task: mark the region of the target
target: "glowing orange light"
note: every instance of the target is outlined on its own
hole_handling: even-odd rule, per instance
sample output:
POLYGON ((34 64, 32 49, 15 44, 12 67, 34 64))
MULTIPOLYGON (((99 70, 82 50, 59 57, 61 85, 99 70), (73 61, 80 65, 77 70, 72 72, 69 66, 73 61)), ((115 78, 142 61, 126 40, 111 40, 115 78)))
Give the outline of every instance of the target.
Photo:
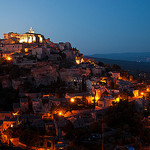
POLYGON ((43 95, 43 97, 49 97, 50 95, 48 93, 47 95, 43 95))
POLYGON ((100 80, 102 83, 106 83, 106 80, 102 80, 104 79, 100 80))
POLYGON ((94 97, 91 98, 91 103, 94 103, 94 97))
POLYGON ((97 95, 95 98, 96 101, 100 99, 99 98, 97 95))
POLYGON ((13 116, 19 115, 19 112, 16 112, 11 114, 15 115, 13 116))
POLYGON ((75 101, 74 98, 72 98, 69 100, 73 103, 75 101))
POLYGON ((139 90, 135 90, 133 91, 134 97, 138 97, 139 95, 139 90))
POLYGON ((143 91, 142 93, 141 91, 141 95, 144 95, 143 91))
POLYGON ((8 56, 6 59, 9 61, 13 59, 12 58, 8 56))
POLYGON ((150 90, 148 87, 147 89, 145 90, 149 92, 150 90))
POLYGON ((118 98, 116 98, 115 102, 119 102, 120 100, 119 96, 118 98))
POLYGON ((62 112, 59 112, 60 117, 62 114, 62 112))
POLYGON ((76 60, 76 64, 80 64, 80 60, 76 60))
POLYGON ((28 52, 28 48, 25 48, 25 52, 28 52))

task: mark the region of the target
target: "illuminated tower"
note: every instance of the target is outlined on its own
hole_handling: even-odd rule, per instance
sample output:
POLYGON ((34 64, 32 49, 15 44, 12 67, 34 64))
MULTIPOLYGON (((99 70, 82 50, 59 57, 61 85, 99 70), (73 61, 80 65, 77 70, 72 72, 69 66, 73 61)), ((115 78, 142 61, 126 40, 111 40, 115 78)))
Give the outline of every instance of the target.
POLYGON ((29 33, 34 33, 34 31, 31 26, 29 33))

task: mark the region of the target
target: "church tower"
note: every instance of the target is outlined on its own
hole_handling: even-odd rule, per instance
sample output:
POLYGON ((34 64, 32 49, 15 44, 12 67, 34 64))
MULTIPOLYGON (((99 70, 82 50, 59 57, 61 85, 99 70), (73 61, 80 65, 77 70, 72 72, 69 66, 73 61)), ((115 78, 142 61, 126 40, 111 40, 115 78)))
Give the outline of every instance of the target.
POLYGON ((29 33, 34 33, 34 31, 31 26, 29 33))

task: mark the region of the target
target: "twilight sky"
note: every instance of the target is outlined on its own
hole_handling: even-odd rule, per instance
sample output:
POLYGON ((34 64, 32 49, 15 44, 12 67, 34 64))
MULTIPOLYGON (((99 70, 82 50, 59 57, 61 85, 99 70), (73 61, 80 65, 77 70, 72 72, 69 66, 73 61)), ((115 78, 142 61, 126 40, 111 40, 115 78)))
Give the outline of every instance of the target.
POLYGON ((24 33, 28 31, 32 26, 35 32, 43 34, 47 38, 49 37, 53 42, 57 42, 61 41, 65 42, 67 41, 71 42, 72 46, 78 49, 86 55, 91 54, 100 53, 131 52, 135 52, 150 51, 150 0, 0 0, 0 38, 3 38, 3 33, 13 32, 24 33))

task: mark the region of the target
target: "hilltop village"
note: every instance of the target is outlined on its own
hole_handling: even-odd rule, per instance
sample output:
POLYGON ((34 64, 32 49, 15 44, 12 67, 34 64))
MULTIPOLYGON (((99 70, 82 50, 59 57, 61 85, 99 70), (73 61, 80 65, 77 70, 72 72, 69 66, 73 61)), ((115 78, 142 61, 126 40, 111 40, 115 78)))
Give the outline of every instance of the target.
POLYGON ((11 32, 4 35, 4 39, 0 39, 0 127, 1 141, 2 145, 17 149, 36 149, 43 150, 47 149, 56 150, 65 149, 69 150, 83 149, 81 150, 96 149, 104 149, 108 150, 121 149, 137 149, 143 147, 148 143, 150 144, 150 139, 148 136, 150 132, 149 107, 150 109, 150 83, 135 78, 126 71, 122 70, 116 63, 112 66, 91 59, 87 59, 80 51, 75 48, 68 42, 53 43, 50 39, 46 39, 44 35, 35 33, 32 28, 27 33, 21 34, 11 32))

